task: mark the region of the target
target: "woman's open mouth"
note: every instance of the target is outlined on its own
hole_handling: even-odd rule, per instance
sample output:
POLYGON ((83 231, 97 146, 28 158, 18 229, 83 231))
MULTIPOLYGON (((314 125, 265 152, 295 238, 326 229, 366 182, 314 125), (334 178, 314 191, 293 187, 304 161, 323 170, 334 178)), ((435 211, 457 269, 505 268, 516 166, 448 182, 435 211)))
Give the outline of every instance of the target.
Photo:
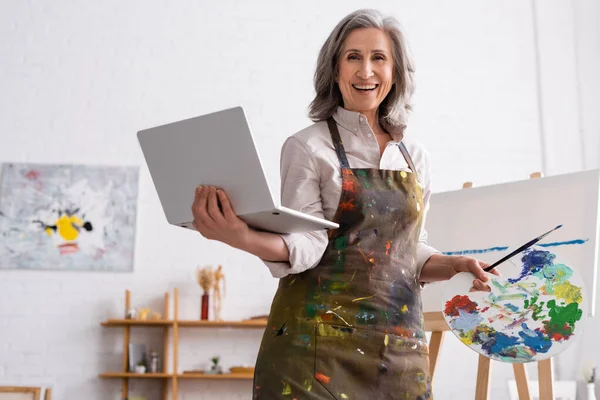
POLYGON ((369 92, 374 90, 380 85, 376 84, 370 84, 360 85, 354 84, 351 86, 357 90, 363 92, 369 92))

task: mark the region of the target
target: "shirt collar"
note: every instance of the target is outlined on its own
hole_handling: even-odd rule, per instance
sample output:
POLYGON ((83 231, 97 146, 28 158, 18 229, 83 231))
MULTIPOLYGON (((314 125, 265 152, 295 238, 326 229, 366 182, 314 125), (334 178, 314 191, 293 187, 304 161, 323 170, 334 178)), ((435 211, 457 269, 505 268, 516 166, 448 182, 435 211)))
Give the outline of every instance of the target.
MULTIPOLYGON (((341 126, 356 135, 364 129, 368 129, 368 122, 366 116, 365 116, 358 112, 348 110, 340 106, 338 106, 333 116, 334 120, 341 126)), ((394 129, 384 122, 383 127, 392 137, 393 141, 401 141, 403 137, 403 129, 400 127, 394 129)))

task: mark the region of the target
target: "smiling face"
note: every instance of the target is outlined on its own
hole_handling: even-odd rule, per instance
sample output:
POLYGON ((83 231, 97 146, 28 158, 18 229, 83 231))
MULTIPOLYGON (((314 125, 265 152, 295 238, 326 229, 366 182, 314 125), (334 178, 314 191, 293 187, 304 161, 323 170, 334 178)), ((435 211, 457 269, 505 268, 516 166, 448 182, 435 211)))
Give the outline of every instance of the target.
POLYGON ((337 79, 345 109, 359 112, 363 114, 371 114, 376 112, 379 106, 388 94, 393 85, 393 69, 394 65, 391 40, 387 33, 376 28, 361 28, 351 32, 346 39, 340 55, 337 79))

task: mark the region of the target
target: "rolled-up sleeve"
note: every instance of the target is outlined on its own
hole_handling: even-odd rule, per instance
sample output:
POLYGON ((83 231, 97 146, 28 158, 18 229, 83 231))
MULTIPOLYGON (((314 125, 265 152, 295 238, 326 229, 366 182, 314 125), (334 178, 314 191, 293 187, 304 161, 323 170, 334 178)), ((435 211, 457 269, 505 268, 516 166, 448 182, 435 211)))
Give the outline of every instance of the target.
POLYGON ((423 200, 424 208, 419 240, 416 251, 416 259, 418 271, 421 271, 422 267, 433 254, 441 254, 438 250, 433 247, 428 245, 428 235, 425 228, 427 215, 430 205, 431 190, 430 175, 430 167, 428 154, 426 154, 423 165, 423 169, 420 173, 423 183, 423 200))
MULTIPOLYGON (((280 160, 281 176, 281 205, 320 218, 324 218, 321 198, 320 183, 320 178, 314 155, 302 142, 292 136, 285 141, 282 147, 280 160)), ((326 249, 328 242, 327 229, 316 231, 280 235, 289 249, 289 262, 275 262, 263 260, 275 278, 281 278, 289 274, 296 274, 314 267, 318 264, 326 249)))

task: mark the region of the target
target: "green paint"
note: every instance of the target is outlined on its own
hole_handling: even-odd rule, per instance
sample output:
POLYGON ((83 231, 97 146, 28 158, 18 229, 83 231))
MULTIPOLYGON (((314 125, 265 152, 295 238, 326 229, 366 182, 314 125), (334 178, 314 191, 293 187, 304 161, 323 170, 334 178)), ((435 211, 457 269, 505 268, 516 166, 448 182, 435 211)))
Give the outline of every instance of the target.
POLYGON ((506 300, 515 300, 526 299, 527 295, 523 293, 502 294, 501 294, 497 296, 492 293, 490 293, 488 297, 492 302, 496 302, 506 300))
POLYGON ((345 282, 335 281, 329 284, 329 291, 333 293, 336 292, 338 292, 343 289, 347 289, 349 282, 345 282))
POLYGON ((370 180, 366 171, 361 169, 356 172, 357 177, 361 178, 361 183, 360 181, 361 186, 363 186, 367 189, 369 189, 371 185, 370 180))
POLYGON ((573 333, 575 322, 581 319, 582 315, 582 311, 576 302, 568 304, 564 306, 557 305, 555 299, 548 301, 547 306, 549 310, 548 313, 550 320, 545 322, 544 325, 547 334, 551 336, 558 335, 568 337, 573 333))
POLYGON ((536 321, 542 319, 546 317, 546 315, 542 315, 540 314, 544 311, 543 308, 544 302, 539 303, 541 304, 536 304, 538 297, 536 296, 532 296, 530 301, 529 299, 525 299, 524 302, 524 308, 533 310, 532 318, 536 321))
POLYGON ((394 182, 392 177, 390 176, 388 176, 386 180, 386 182, 389 188, 392 188, 394 186, 394 182))
POLYGON ((563 264, 554 264, 550 265, 547 265, 542 269, 534 274, 534 276, 546 281, 546 286, 548 287, 558 283, 564 282, 571 278, 573 272, 571 268, 563 264))
POLYGON ((501 285, 496 279, 492 279, 492 283, 500 292, 505 293, 506 291, 507 290, 505 285, 501 285))
POLYGON ((317 314, 317 307, 315 304, 311 303, 307 303, 306 306, 306 314, 308 318, 314 318, 317 314))
POLYGON ((348 245, 348 237, 346 236, 341 236, 336 239, 335 240, 334 244, 334 248, 339 251, 345 251, 348 245))

